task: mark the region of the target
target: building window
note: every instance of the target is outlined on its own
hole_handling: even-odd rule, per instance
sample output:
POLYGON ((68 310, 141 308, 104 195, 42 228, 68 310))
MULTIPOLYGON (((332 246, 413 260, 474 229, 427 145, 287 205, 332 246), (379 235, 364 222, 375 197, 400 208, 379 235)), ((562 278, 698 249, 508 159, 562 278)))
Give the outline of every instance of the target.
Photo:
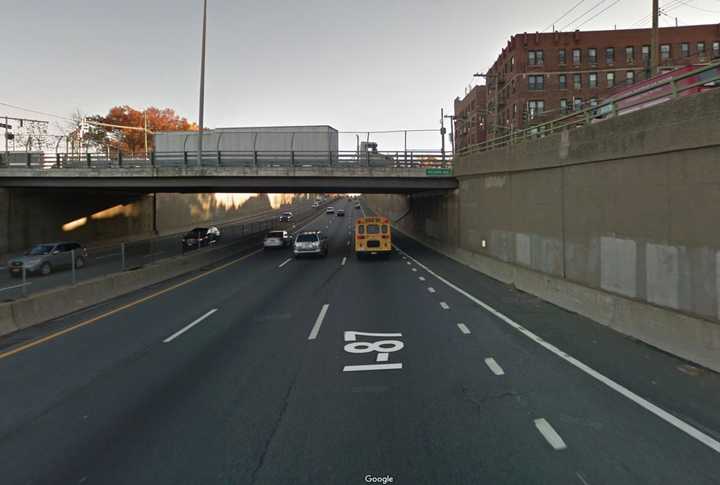
POLYGON ((608 88, 612 88, 615 84, 615 73, 613 72, 607 72, 606 74, 607 86, 608 88))
POLYGON ((597 88, 598 86, 597 73, 589 73, 588 78, 588 84, 590 88, 597 88))
POLYGON ((607 47, 605 50, 605 57, 606 63, 611 66, 614 62, 614 47, 607 47))
POLYGON ((575 111, 580 111, 582 108, 582 99, 580 98, 574 98, 573 102, 573 106, 575 111))
POLYGON ((635 75, 634 71, 627 71, 626 74, 626 84, 633 84, 635 81, 635 75))
POLYGON ((532 91, 537 90, 544 90, 544 75, 528 75, 528 89, 532 91))
POLYGON ((681 57, 689 57, 690 55, 689 43, 685 42, 684 42, 680 44, 681 57))
POLYGON ((568 104, 567 99, 560 99, 560 110, 561 114, 565 114, 568 113, 568 104))
POLYGON ((595 48, 588 48, 588 62, 591 64, 597 64, 597 49, 595 48))
POLYGON ((627 46, 625 49, 626 59, 626 63, 630 64, 634 63, 635 58, 635 54, 634 47, 632 46, 627 46))
POLYGON ((649 58, 650 46, 648 45, 643 45, 641 48, 641 54, 643 63, 646 64, 649 62, 649 58))
POLYGON ((515 64, 514 56, 511 56, 510 64, 511 68, 511 72, 514 72, 514 68, 515 64))
POLYGON ((713 58, 720 57, 720 41, 714 41, 712 44, 713 58))
POLYGON ((543 65, 543 51, 541 50, 530 50, 532 51, 528 51, 528 64, 531 65, 543 65))
POLYGON ((697 42, 696 46, 697 48, 697 54, 700 56, 705 56, 705 43, 703 42, 697 42))
POLYGON ((561 65, 565 65, 566 63, 566 50, 564 49, 560 49, 558 50, 558 54, 559 64, 561 65))
POLYGON ((559 88, 562 89, 567 89, 567 77, 565 74, 561 74, 558 76, 559 82, 559 88))
POLYGON ((573 75, 573 88, 577 90, 582 88, 581 75, 582 74, 576 73, 574 74, 573 75))
POLYGON ((515 103, 513 103, 513 116, 514 118, 517 114, 517 104, 515 103))
POLYGON ((528 111, 529 119, 532 119, 540 115, 544 112, 544 100, 528 100, 528 111))
POLYGON ((581 62, 581 49, 573 49, 572 52, 572 61, 574 65, 579 65, 581 62))
POLYGON ((670 44, 661 44, 660 47, 660 60, 663 61, 667 61, 670 59, 671 55, 671 48, 670 44))

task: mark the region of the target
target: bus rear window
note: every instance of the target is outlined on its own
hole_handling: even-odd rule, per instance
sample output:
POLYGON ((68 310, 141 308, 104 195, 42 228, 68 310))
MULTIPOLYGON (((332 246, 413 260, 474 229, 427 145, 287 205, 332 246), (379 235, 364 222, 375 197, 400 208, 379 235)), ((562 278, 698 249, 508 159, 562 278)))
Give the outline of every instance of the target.
POLYGON ((379 234, 380 232, 380 226, 376 224, 371 224, 367 225, 367 233, 370 234, 379 234))

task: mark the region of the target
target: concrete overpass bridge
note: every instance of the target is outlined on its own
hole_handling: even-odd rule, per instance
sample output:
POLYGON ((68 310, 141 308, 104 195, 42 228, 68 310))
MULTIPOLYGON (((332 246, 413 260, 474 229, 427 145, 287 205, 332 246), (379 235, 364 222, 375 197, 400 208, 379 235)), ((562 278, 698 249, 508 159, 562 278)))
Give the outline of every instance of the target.
POLYGON ((141 159, 88 154, 83 155, 57 154, 52 155, 24 153, 14 157, 0 158, 0 188, 87 189, 120 190, 140 192, 184 192, 188 193, 217 192, 350 192, 377 193, 414 193, 430 191, 449 191, 458 188, 458 183, 452 174, 451 154, 434 151, 403 151, 375 153, 341 152, 225 152, 203 152, 200 162, 192 152, 164 153, 141 159))

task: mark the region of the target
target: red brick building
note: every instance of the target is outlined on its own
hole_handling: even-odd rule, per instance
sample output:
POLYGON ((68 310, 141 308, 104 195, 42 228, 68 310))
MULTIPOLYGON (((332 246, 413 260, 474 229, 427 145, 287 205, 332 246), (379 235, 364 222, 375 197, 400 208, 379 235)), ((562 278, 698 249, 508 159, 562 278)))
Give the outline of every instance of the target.
MULTIPOLYGON (((525 33, 513 35, 487 73, 487 101, 486 116, 489 138, 558 116, 573 109, 590 106, 627 84, 648 78, 651 29, 635 29, 581 32, 525 33)), ((660 71, 669 70, 690 64, 702 65, 720 57, 720 24, 659 28, 658 50, 660 71)), ((465 100, 456 100, 456 106, 463 105, 465 100)))
POLYGON ((487 108, 487 88, 483 85, 475 85, 462 100, 458 96, 454 101, 454 126, 455 148, 456 150, 465 146, 486 141, 485 113, 487 108))

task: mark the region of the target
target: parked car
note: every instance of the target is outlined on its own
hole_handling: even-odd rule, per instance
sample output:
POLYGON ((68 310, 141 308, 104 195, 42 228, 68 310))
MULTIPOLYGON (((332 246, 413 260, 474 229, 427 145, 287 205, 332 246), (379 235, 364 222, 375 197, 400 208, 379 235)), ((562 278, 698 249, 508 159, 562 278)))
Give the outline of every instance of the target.
POLYGON ((285 212, 281 214, 279 219, 281 223, 282 222, 290 222, 293 218, 293 213, 291 212, 285 212))
POLYGON ((214 226, 206 227, 202 227, 194 228, 183 236, 182 241, 183 250, 190 250, 216 243, 220 238, 220 232, 218 228, 214 226))
POLYGON ((313 202, 312 207, 313 208, 318 208, 320 206, 319 202, 313 202))
POLYGON ((304 254, 319 255, 324 257, 327 256, 328 250, 328 244, 327 237, 319 231, 314 231, 312 232, 303 232, 297 235, 294 242, 294 247, 293 251, 296 258, 304 254))
POLYGON ((266 234, 263 243, 263 247, 267 249, 268 248, 273 248, 286 247, 292 244, 292 236, 286 231, 271 231, 266 234))
POLYGON ((333 214, 335 211, 334 207, 330 206, 329 205, 326 209, 326 214, 333 214))
POLYGON ((340 217, 344 217, 345 215, 345 213, 343 209, 338 209, 336 212, 336 216, 340 217))
POLYGON ((48 275, 57 269, 68 268, 72 267, 72 257, 74 249, 75 263, 75 267, 79 269, 85 267, 87 260, 87 250, 80 244, 76 242, 55 242, 35 245, 22 256, 10 259, 7 266, 11 276, 16 277, 22 276, 23 267, 27 274, 37 274, 48 275))

